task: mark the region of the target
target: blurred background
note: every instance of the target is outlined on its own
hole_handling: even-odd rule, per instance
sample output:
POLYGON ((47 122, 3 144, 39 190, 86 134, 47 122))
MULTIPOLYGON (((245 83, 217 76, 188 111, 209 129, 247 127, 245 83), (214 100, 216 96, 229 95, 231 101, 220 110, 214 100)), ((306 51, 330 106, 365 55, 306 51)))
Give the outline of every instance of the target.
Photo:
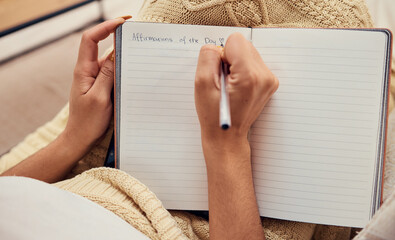
MULTIPOLYGON (((84 30, 104 20, 126 15, 136 16, 145 0, 91 0, 87 1, 79 0, 0 0, 0 142, 0 155, 5 153, 37 128, 54 117, 67 102, 71 85, 74 66, 76 61, 80 39, 84 30)), ((395 0, 366 0, 371 14, 376 26, 390 28, 395 34, 395 0)), ((103 54, 112 44, 114 38, 110 37, 100 44, 99 56, 103 54)))
MULTIPOLYGON (((103 0, 99 1, 69 0, 0 0, 0 130, 0 155, 5 153, 19 142, 23 140, 25 136, 54 117, 67 102, 69 94, 81 36, 84 30, 104 20, 126 15, 136 16, 144 0, 103 0)), ((113 40, 112 35, 99 45, 99 57, 112 45, 113 40)))

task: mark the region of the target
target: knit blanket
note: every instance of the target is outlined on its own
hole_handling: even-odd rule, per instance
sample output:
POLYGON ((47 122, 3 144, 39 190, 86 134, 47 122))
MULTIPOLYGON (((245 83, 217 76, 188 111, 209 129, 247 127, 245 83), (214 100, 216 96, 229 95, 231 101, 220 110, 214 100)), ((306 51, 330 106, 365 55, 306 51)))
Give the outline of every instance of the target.
MULTIPOLYGON (((179 239, 209 239, 209 223, 204 219, 184 211, 167 211, 163 206, 160 200, 143 184, 136 179, 119 170, 106 168, 97 168, 85 172, 71 179, 56 183, 55 186, 82 196, 102 206, 111 211, 152 239, 176 240, 179 239)), ((312 224, 271 219, 266 219, 262 218, 262 223, 265 233, 266 239, 272 240, 283 239, 311 239, 311 238, 324 240, 329 239, 348 239, 350 234, 350 229, 342 227, 324 226, 316 226, 312 224)), ((390 226, 395 218, 395 190, 391 195, 368 225, 355 239, 391 239, 395 234, 395 229, 390 226)))

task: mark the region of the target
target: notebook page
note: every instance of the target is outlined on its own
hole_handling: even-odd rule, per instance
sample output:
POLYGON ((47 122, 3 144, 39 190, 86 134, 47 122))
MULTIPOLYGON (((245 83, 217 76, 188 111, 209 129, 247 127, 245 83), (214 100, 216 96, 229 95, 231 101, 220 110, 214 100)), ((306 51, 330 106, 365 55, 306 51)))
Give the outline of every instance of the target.
POLYGON ((386 37, 382 32, 311 29, 254 29, 252 33, 252 41, 266 64, 280 81, 280 86, 253 127, 250 137, 252 146, 254 181, 260 213, 265 216, 298 221, 347 226, 362 227, 368 222, 371 208, 378 139, 378 127, 380 123, 380 108, 383 97, 386 37))
POLYGON ((201 146, 200 133, 200 128, 194 104, 194 83, 197 60, 201 46, 207 43, 218 45, 225 42, 226 38, 233 32, 241 32, 250 40, 251 29, 245 28, 218 27, 127 22, 123 26, 122 40, 121 101, 120 136, 120 168, 138 179, 149 187, 159 198, 168 209, 208 210, 208 196, 206 170, 201 146))

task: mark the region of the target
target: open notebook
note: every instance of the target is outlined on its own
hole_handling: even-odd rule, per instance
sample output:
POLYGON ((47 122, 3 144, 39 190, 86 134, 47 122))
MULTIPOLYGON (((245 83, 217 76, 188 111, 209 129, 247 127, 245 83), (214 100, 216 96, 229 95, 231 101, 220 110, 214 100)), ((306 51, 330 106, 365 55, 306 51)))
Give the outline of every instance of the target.
POLYGON ((244 28, 127 22, 116 30, 116 152, 117 166, 146 184, 159 198, 167 209, 208 210, 206 170, 201 145, 199 124, 194 104, 194 78, 199 50, 203 44, 223 44, 231 33, 240 32, 253 43, 269 68, 279 78, 280 86, 250 131, 254 181, 259 209, 262 216, 314 223, 361 227, 366 224, 380 204, 387 111, 391 34, 385 30, 244 28))

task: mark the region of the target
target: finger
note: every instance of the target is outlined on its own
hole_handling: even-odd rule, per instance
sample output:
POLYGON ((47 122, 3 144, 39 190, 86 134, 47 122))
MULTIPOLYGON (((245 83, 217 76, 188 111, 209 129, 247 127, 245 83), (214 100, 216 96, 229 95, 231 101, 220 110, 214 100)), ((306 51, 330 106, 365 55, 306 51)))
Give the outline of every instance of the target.
POLYGON ((199 55, 196 73, 195 84, 195 89, 198 89, 210 87, 215 87, 219 89, 220 64, 221 60, 221 49, 216 46, 212 45, 206 45, 201 48, 199 55))
POLYGON ((116 18, 118 19, 109 20, 102 23, 84 32, 81 41, 77 63, 77 65, 84 66, 92 62, 97 63, 98 47, 98 42, 104 39, 110 35, 114 31, 116 27, 125 22, 125 19, 121 18, 116 18))
POLYGON ((90 91, 91 91, 95 94, 98 94, 102 96, 108 96, 109 99, 110 97, 114 82, 114 63, 110 59, 106 59, 102 65, 102 66, 98 75, 90 91))

